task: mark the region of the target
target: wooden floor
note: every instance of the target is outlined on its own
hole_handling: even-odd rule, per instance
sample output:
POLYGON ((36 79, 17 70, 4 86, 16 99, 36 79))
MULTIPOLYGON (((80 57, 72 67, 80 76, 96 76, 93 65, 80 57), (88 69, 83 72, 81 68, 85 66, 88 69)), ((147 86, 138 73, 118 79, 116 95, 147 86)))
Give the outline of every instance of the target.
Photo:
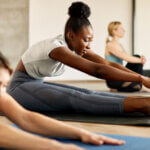
MULTIPOLYGON (((133 136, 146 137, 150 137, 150 127, 146 126, 131 126, 119 125, 115 125, 95 123, 87 123, 73 122, 63 121, 66 123, 75 126, 83 128, 88 130, 91 131, 99 133, 106 133, 111 134, 126 135, 133 136)), ((63 82, 66 84, 72 85, 84 88, 88 88, 87 87, 90 89, 100 91, 105 91, 109 92, 109 89, 108 89, 103 81, 74 81, 70 82, 63 82)), ((0 116, 0 122, 7 123, 11 123, 8 119, 3 116, 0 116)), ((149 96, 149 93, 134 93, 129 95, 138 95, 138 96, 142 95, 149 96)), ((119 93, 122 94, 124 93, 119 93)))

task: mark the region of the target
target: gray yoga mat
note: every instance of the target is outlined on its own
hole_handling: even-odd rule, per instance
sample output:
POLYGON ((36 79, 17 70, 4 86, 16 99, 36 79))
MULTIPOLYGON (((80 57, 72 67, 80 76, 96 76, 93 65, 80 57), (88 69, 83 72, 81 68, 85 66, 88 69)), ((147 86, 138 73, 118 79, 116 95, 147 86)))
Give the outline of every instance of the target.
POLYGON ((95 115, 79 113, 75 113, 69 112, 71 113, 65 112, 56 112, 54 113, 44 113, 47 115, 56 119, 64 121, 82 122, 93 123, 111 124, 122 125, 133 125, 150 126, 150 116, 148 116, 142 113, 137 112, 133 113, 127 113, 121 116, 111 116, 95 115))

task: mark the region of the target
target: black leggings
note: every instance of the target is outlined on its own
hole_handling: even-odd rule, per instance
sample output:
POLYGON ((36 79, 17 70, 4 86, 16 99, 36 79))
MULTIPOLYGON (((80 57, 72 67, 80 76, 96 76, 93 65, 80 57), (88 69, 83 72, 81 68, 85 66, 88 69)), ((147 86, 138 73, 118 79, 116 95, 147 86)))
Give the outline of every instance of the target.
MULTIPOLYGON (((107 86, 110 88, 116 89, 121 92, 133 92, 141 90, 142 86, 143 85, 139 82, 133 82, 128 85, 124 87, 123 86, 124 83, 126 83, 126 81, 114 81, 106 80, 107 86)), ((143 74, 143 65, 140 63, 127 63, 126 67, 131 70, 140 74, 143 74)), ((135 55, 133 56, 140 57, 139 55, 135 55)))

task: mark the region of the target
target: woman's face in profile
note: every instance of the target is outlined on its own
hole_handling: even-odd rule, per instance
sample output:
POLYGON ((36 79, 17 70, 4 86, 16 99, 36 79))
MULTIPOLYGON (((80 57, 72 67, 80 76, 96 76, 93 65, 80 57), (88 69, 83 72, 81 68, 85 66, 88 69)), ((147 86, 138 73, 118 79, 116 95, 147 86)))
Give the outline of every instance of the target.
POLYGON ((10 73, 6 68, 0 67, 0 92, 6 92, 6 89, 9 83, 10 79, 10 73))
POLYGON ((79 33, 74 33, 74 37, 72 42, 72 46, 73 50, 75 50, 76 53, 82 56, 83 56, 86 50, 90 49, 90 45, 93 39, 93 30, 91 26, 85 26, 81 28, 83 29, 77 32, 79 33))
POLYGON ((114 35, 120 38, 124 37, 125 31, 125 30, 122 25, 121 23, 115 31, 114 29, 114 35))

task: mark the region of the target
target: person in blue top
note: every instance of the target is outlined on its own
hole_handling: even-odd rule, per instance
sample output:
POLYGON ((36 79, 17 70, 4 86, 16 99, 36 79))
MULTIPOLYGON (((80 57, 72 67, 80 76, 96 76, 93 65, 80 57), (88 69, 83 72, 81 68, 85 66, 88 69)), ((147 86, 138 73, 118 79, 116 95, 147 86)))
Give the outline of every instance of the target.
MULTIPOLYGON (((143 66, 145 62, 146 61, 144 56, 135 55, 133 56, 127 54, 124 48, 120 42, 120 38, 124 37, 125 31, 121 22, 117 21, 112 21, 114 22, 109 23, 108 28, 108 33, 111 38, 112 38, 110 41, 109 36, 106 41, 105 55, 105 59, 111 62, 117 63, 118 64, 123 65, 123 60, 127 62, 126 68, 127 68, 142 75, 143 73, 143 66)), ((142 84, 139 82, 134 82, 118 81, 106 80, 107 86, 112 89, 110 90, 116 89, 117 91, 126 92, 132 92, 144 90, 149 91, 150 91, 149 89, 143 87, 143 89, 142 88, 142 84)))

